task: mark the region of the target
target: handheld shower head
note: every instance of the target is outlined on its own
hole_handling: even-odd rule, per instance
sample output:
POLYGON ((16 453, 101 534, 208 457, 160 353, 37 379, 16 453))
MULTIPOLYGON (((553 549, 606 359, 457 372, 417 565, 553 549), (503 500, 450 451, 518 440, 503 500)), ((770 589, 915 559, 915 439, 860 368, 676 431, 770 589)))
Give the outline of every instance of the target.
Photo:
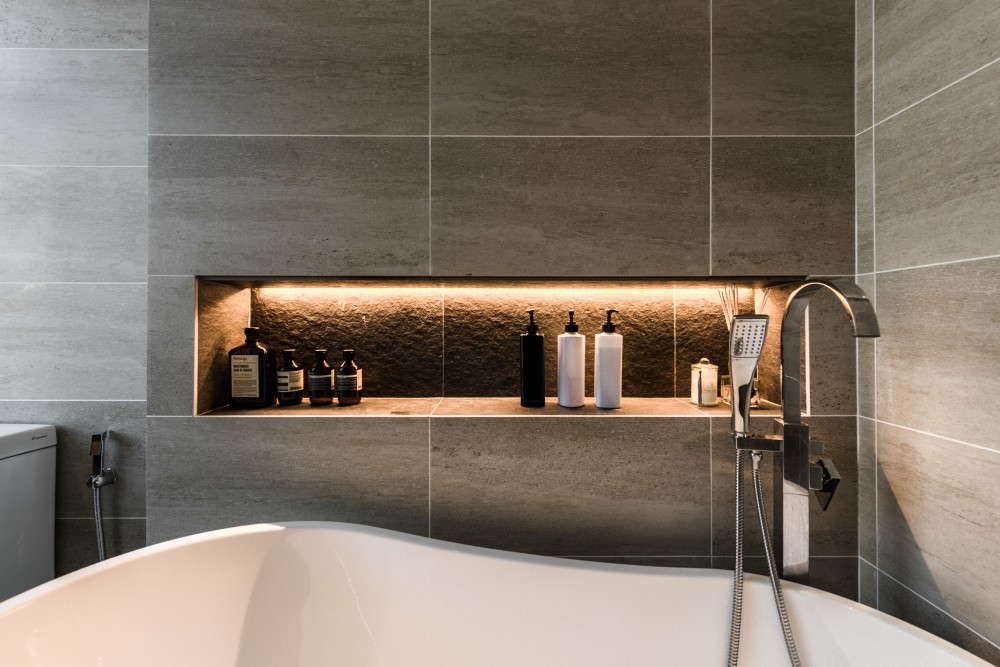
POLYGON ((730 369, 732 385, 732 400, 733 412, 732 425, 734 433, 747 434, 749 430, 750 403, 753 377, 766 337, 769 319, 768 315, 737 315, 733 317, 730 341, 730 369))

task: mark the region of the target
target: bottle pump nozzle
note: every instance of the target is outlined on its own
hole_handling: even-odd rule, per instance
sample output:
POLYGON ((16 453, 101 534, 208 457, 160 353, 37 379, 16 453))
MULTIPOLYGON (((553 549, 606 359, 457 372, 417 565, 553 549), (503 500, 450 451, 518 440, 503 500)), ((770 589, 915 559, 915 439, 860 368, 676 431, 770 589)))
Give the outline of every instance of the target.
POLYGON ((614 309, 606 309, 607 316, 607 320, 602 326, 602 331, 606 333, 615 333, 615 324, 612 323, 612 315, 620 312, 614 309))
POLYGON ((532 335, 537 334, 538 329, 538 325, 534 321, 534 309, 528 309, 527 311, 529 315, 529 323, 526 328, 527 333, 532 335))
POLYGON ((569 321, 565 327, 565 331, 569 333, 574 333, 578 332, 579 327, 574 321, 574 311, 568 311, 569 317, 569 321))

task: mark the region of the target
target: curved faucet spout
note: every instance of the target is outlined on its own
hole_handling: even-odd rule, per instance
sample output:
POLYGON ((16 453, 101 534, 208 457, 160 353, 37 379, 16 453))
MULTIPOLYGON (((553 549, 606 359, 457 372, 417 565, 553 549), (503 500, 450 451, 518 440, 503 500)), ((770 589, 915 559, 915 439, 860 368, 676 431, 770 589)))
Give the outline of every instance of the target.
POLYGON ((830 290, 838 299, 850 318, 855 337, 880 337, 879 326, 874 308, 864 291, 850 279, 810 277, 788 297, 782 322, 781 345, 782 377, 782 408, 783 420, 787 423, 796 424, 801 422, 801 335, 806 310, 813 296, 824 289, 830 290))

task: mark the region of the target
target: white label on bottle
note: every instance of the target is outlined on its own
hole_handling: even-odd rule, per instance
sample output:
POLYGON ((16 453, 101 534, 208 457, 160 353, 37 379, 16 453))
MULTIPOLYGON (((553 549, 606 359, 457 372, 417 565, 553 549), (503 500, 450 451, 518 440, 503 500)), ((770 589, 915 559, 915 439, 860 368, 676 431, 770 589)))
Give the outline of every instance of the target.
POLYGON ((277 388, 279 392, 291 392, 302 391, 304 388, 304 370, 300 370, 284 371, 278 371, 277 376, 277 388))
POLYGON ((310 374, 309 379, 309 391, 329 391, 333 388, 331 374, 320 375, 316 374, 310 374))
POLYGON ((233 398, 257 398, 261 397, 259 381, 259 357, 255 355, 231 355, 231 394, 233 398))
POLYGON ((343 391, 352 392, 357 390, 361 390, 361 373, 359 368, 358 374, 344 374, 338 371, 336 377, 336 387, 338 391, 343 391))

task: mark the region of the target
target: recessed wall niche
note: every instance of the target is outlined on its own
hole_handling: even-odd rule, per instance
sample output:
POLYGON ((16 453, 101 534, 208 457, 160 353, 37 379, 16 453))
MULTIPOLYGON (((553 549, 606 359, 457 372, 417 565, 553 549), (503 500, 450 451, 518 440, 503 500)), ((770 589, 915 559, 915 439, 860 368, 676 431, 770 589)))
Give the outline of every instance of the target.
MULTIPOLYGON (((587 342, 587 397, 593 396, 593 335, 600 332, 608 307, 621 311, 614 317, 624 338, 623 393, 626 408, 629 399, 682 398, 690 396, 690 366, 705 356, 726 372, 728 335, 719 289, 735 283, 739 288, 741 313, 750 313, 763 302, 766 289, 779 296, 788 280, 749 280, 696 283, 671 281, 355 280, 256 280, 205 278, 197 280, 196 414, 244 414, 227 411, 228 350, 242 343, 244 326, 260 327, 261 342, 271 350, 296 349, 298 363, 308 369, 318 348, 327 348, 332 365, 345 347, 356 350, 358 364, 363 368, 365 399, 412 399, 383 405, 378 412, 407 411, 427 399, 484 397, 517 398, 519 378, 519 337, 527 322, 527 309, 532 308, 546 342, 546 394, 556 396, 557 342, 571 309, 587 342)), ((761 363, 762 398, 775 401, 771 388, 777 388, 778 360, 765 354, 761 363)), ((782 298, 770 298, 765 311, 772 315, 771 343, 777 339, 782 298)), ((307 407, 265 409, 268 414, 303 414, 307 407)), ((336 416, 350 411, 337 408, 308 410, 309 414, 336 416)))

